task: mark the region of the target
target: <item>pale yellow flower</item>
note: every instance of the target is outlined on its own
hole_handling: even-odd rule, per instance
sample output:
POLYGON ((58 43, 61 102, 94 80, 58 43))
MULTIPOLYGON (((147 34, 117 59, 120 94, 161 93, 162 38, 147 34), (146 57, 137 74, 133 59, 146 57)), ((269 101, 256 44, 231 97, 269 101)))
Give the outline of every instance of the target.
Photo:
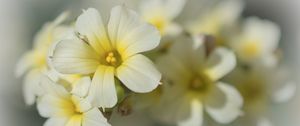
POLYGON ((241 33, 234 36, 231 45, 232 48, 236 53, 238 57, 242 62, 249 63, 253 63, 258 62, 271 66, 273 66, 277 64, 277 60, 275 54, 276 49, 277 51, 279 41, 280 39, 280 29, 278 25, 272 22, 254 17, 251 17, 246 19, 242 27, 242 29, 241 33))
POLYGON ((171 123, 177 122, 178 125, 183 126, 200 126, 203 122, 203 114, 205 110, 215 121, 224 124, 226 124, 231 122, 242 114, 241 109, 243 104, 243 100, 238 91, 233 87, 219 80, 235 68, 236 62, 234 53, 225 48, 218 47, 210 53, 207 53, 207 49, 204 41, 198 41, 199 39, 194 40, 198 42, 194 42, 189 38, 184 38, 175 43, 175 45, 171 47, 170 52, 167 56, 164 56, 158 60, 158 66, 165 78, 166 82, 165 84, 169 84, 170 86, 164 89, 164 93, 162 97, 161 109, 157 110, 162 120, 171 123), (195 43, 198 43, 196 47, 195 43))
POLYGON ((135 92, 142 93, 149 92, 155 89, 159 84, 161 77, 160 73, 149 59, 138 53, 148 51, 158 46, 160 39, 159 31, 151 25, 141 20, 137 13, 122 6, 116 6, 111 11, 110 19, 107 24, 103 22, 101 16, 97 10, 92 8, 85 10, 78 18, 75 24, 75 31, 78 32, 78 38, 63 40, 56 45, 54 51, 52 61, 54 68, 59 72, 65 74, 69 74, 92 75, 92 82, 88 92, 87 99, 90 100, 93 106, 105 108, 110 108, 116 105, 117 101, 117 94, 115 84, 116 78, 120 80, 126 87, 135 92))
POLYGON ((55 21, 45 24, 43 27, 37 34, 34 40, 34 45, 33 49, 26 53, 24 55, 18 63, 17 65, 16 72, 17 76, 21 76, 25 74, 26 74, 25 78, 24 89, 23 87, 24 93, 24 95, 26 104, 30 105, 34 104, 36 95, 40 94, 39 93, 38 84, 40 81, 43 75, 43 73, 47 72, 48 70, 47 60, 48 50, 50 46, 53 42, 58 40, 64 36, 64 32, 68 30, 69 28, 70 27, 66 26, 60 24, 66 19, 67 13, 62 13, 55 21))
POLYGON ((87 101, 76 96, 70 94, 64 87, 59 84, 57 84, 45 77, 41 83, 41 86, 44 91, 45 89, 45 94, 41 96, 38 102, 37 107, 40 114, 42 116, 49 119, 45 122, 44 126, 110 126, 106 119, 102 114, 98 108, 96 108, 92 107, 90 103, 87 101))
POLYGON ((175 35, 181 32, 181 28, 178 24, 174 22, 174 19, 179 15, 183 8, 185 4, 186 0, 144 0, 141 2, 140 9, 141 15, 144 19, 145 20, 153 25, 158 28, 161 34, 164 35, 175 35))
POLYGON ((296 84, 290 80, 288 71, 286 68, 277 66, 272 68, 266 67, 249 67, 251 68, 238 67, 230 74, 225 78, 225 81, 229 82, 235 86, 241 93, 244 99, 244 106, 243 108, 244 112, 244 116, 236 121, 233 126, 240 126, 241 124, 244 126, 267 126, 273 123, 271 121, 268 117, 271 111, 269 107, 273 104, 284 103, 288 101, 295 95, 296 89, 296 84))
MULTIPOLYGON (((193 35, 203 34, 207 35, 211 35, 215 37, 217 39, 217 43, 220 44, 224 44, 223 42, 225 38, 224 39, 224 33, 222 32, 228 32, 227 29, 230 28, 236 24, 239 18, 244 7, 244 3, 240 0, 223 0, 211 9, 205 10, 204 9, 201 15, 195 20, 187 22, 186 29, 187 31, 193 35)), ((228 34, 226 33, 225 33, 226 36, 228 34)))

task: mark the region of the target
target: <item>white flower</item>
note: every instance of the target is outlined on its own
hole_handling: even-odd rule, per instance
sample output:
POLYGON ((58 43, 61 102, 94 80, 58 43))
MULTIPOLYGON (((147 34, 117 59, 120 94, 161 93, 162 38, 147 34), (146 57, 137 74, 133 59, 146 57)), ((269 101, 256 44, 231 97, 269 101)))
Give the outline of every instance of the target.
POLYGON ((243 125, 244 126, 263 126, 272 124, 268 117, 270 109, 269 108, 272 103, 283 103, 288 101, 295 95, 296 89, 296 84, 290 80, 289 76, 289 72, 286 68, 277 66, 273 68, 263 67, 259 67, 252 67, 246 68, 242 67, 238 67, 230 74, 224 80, 234 85, 239 90, 243 97, 244 101, 244 106, 243 108, 244 112, 244 116, 240 119, 233 123, 237 126, 243 125))
POLYGON ((187 25, 187 29, 190 33, 195 34, 208 34, 216 36, 220 35, 222 31, 224 28, 234 24, 240 16, 241 13, 244 7, 244 3, 242 1, 238 0, 226 0, 219 3, 214 7, 211 8, 214 8, 210 10, 206 10, 207 13, 202 14, 197 20, 190 22, 187 25))
POLYGON ((85 100, 71 94, 65 90, 65 88, 57 84, 52 82, 49 78, 44 78, 41 84, 42 89, 46 90, 46 94, 42 95, 39 100, 37 106, 40 115, 46 118, 50 118, 45 122, 44 126, 110 126, 107 121, 98 108, 93 108, 90 103, 85 100))
POLYGON ((244 62, 248 63, 259 62, 263 62, 264 64, 274 66, 277 62, 276 58, 274 54, 274 53, 278 47, 278 45, 280 38, 280 30, 279 26, 272 22, 266 20, 262 20, 255 17, 251 17, 247 19, 246 19, 243 25, 241 33, 234 37, 231 46, 236 53, 239 59, 244 62))
POLYGON ((26 105, 30 105, 34 104, 36 95, 40 94, 39 93, 38 84, 40 81, 42 77, 44 72, 47 72, 48 68, 47 62, 47 58, 48 50, 50 46, 53 42, 58 40, 65 35, 62 33, 69 29, 68 28, 67 26, 60 25, 65 19, 67 17, 67 13, 63 13, 53 22, 52 22, 45 24, 41 30, 37 34, 34 40, 34 45, 33 49, 25 54, 18 63, 17 66, 16 70, 16 74, 18 77, 23 75, 26 74, 25 78, 24 89, 23 89, 26 105))
POLYGON ((121 81, 126 87, 135 92, 142 93, 149 92, 155 89, 158 85, 162 76, 149 59, 138 53, 148 51, 158 46, 160 39, 159 31, 155 29, 152 25, 146 23, 141 20, 137 13, 122 6, 117 6, 112 9, 109 21, 106 25, 102 20, 101 16, 98 11, 92 8, 85 10, 78 18, 75 24, 80 39, 68 39, 60 42, 55 46, 52 62, 55 69, 59 72, 65 74, 71 74, 92 75, 92 82, 89 89, 87 99, 89 99, 94 107, 111 108, 117 103, 117 96, 115 84, 115 77, 121 81))
POLYGON ((235 54, 227 49, 223 48, 216 48, 212 53, 207 53, 208 50, 205 45, 205 41, 198 41, 198 46, 196 47, 191 39, 186 38, 180 40, 172 47, 169 54, 158 60, 158 66, 165 78, 166 83, 170 84, 169 88, 165 88, 161 108, 157 111, 161 114, 160 118, 169 122, 178 122, 178 125, 183 126, 200 126, 203 122, 203 116, 204 110, 216 121, 223 124, 229 123, 242 114, 241 109, 243 103, 243 99, 235 88, 223 82, 217 81, 233 70, 236 64, 235 54))
POLYGON ((181 27, 173 21, 179 15, 183 8, 185 4, 186 0, 143 0, 140 6, 140 8, 141 16, 148 22, 157 27, 162 35, 175 35, 181 32, 181 27))

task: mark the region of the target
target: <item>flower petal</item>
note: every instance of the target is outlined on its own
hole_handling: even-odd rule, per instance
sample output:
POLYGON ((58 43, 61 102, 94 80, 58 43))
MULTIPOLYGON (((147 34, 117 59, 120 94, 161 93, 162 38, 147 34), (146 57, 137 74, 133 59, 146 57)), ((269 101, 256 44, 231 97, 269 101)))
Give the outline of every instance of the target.
POLYGON ((18 63, 17 64, 15 73, 17 77, 19 77, 26 73, 28 69, 29 70, 32 66, 33 68, 34 63, 33 62, 32 56, 34 52, 30 51, 32 52, 29 52, 22 56, 22 57, 18 63))
POLYGON ((41 73, 37 70, 33 70, 29 72, 26 76, 24 81, 25 81, 23 86, 23 90, 25 102, 28 105, 33 105, 35 103, 36 97, 39 93, 38 91, 40 79, 41 79, 42 73, 41 73))
POLYGON ((227 100, 225 93, 217 86, 214 85, 210 91, 210 93, 209 91, 205 98, 205 105, 207 105, 213 108, 222 108, 225 104, 227 100))
POLYGON ((181 12, 183 9, 186 2, 186 0, 166 0, 165 6, 165 10, 167 15, 166 15, 169 19, 173 19, 177 17, 181 12))
POLYGON ((227 49, 220 47, 222 48, 217 48, 210 56, 207 62, 206 63, 206 68, 205 73, 213 80, 218 80, 222 78, 223 77, 234 69, 236 65, 236 58, 233 52, 227 49))
POLYGON ((196 71, 200 69, 202 70, 202 68, 204 65, 205 58, 206 58, 204 41, 202 41, 202 38, 194 37, 195 38, 187 37, 180 37, 174 44, 171 48, 170 50, 170 54, 174 57, 175 57, 184 65, 188 68, 190 68, 196 71))
POLYGON ((76 107, 77 111, 83 112, 83 113, 88 111, 93 108, 92 107, 92 106, 88 100, 74 95, 72 95, 71 98, 72 101, 76 107))
POLYGON ((214 108, 207 105, 205 105, 205 108, 209 115, 215 120, 220 123, 225 124, 232 122, 235 119, 242 114, 241 110, 242 104, 243 106, 243 101, 242 97, 236 89, 231 86, 230 86, 227 84, 226 84, 219 82, 217 85, 223 92, 226 96, 226 100, 227 100, 224 106, 220 108, 214 108))
POLYGON ((203 108, 202 104, 197 100, 195 98, 191 103, 191 110, 190 112, 191 114, 189 118, 183 121, 181 121, 177 124, 180 126, 201 126, 203 122, 203 108))
POLYGON ((97 69, 96 74, 95 72, 94 76, 92 80, 92 83, 89 90, 89 95, 88 93, 87 99, 91 102, 93 106, 105 108, 110 108, 117 104, 117 96, 114 79, 114 69, 113 67, 103 66, 100 65, 97 69))
POLYGON ((273 126, 272 122, 268 119, 266 118, 260 118, 257 122, 257 126, 273 126))
POLYGON ((175 23, 170 23, 167 27, 166 25, 165 33, 170 36, 180 35, 178 34, 182 33, 183 30, 179 24, 175 23))
POLYGON ((275 102, 279 103, 283 103, 289 101, 294 95, 295 97, 296 89, 296 84, 293 82, 289 82, 286 84, 278 90, 272 95, 272 100, 275 102))
POLYGON ((160 57, 157 61, 157 63, 156 63, 159 70, 164 75, 164 79, 168 79, 167 81, 173 80, 169 83, 178 83, 180 86, 182 83, 186 83, 191 80, 188 79, 192 76, 192 74, 189 70, 187 66, 181 62, 181 60, 176 57, 172 55, 165 55, 167 56, 160 57))
POLYGON ((57 71, 62 73, 65 74, 89 74, 95 72, 95 71, 99 64, 99 58, 100 58, 94 50, 87 44, 79 40, 74 39, 72 40, 65 40, 60 42, 56 45, 52 59, 53 66, 57 71))
POLYGON ((108 25, 108 31, 110 38, 112 42, 117 48, 123 58, 128 57, 134 54, 142 52, 148 51, 158 46, 158 45, 160 41, 160 34, 158 30, 154 27, 152 25, 148 24, 140 19, 140 18, 135 11, 130 10, 123 6, 117 6, 113 8, 111 12, 111 16, 108 25))
POLYGON ((71 101, 69 101, 61 97, 54 95, 47 94, 47 95, 42 96, 42 97, 39 101, 37 105, 37 110, 38 108, 39 114, 43 117, 48 117, 61 116, 66 117, 73 113, 73 111, 69 111, 72 109, 72 105, 71 101))
POLYGON ((170 90, 172 91, 165 92, 169 94, 163 95, 161 102, 156 110, 154 111, 156 115, 160 115, 157 117, 159 117, 158 119, 168 124, 179 123, 177 122, 182 121, 188 119, 191 114, 191 101, 194 100, 190 97, 182 93, 181 92, 179 88, 174 89, 174 88, 170 90))
POLYGON ((73 115, 68 121, 65 125, 66 126, 83 126, 81 125, 82 123, 82 115, 73 115))
POLYGON ((83 77, 79 80, 74 84, 73 83, 73 87, 71 93, 80 97, 84 97, 87 96, 88 92, 89 89, 91 84, 91 80, 90 77, 83 77))
POLYGON ((260 19, 256 17, 250 17, 245 20, 244 29, 245 35, 247 35, 247 37, 254 39, 259 39, 258 44, 261 44, 262 46, 263 55, 272 53, 273 51, 277 49, 281 34, 281 33, 280 29, 278 25, 272 22, 265 20, 260 19))
POLYGON ((69 118, 64 117, 66 118, 60 117, 52 117, 54 118, 49 118, 44 124, 43 126, 63 126, 67 123, 68 119, 69 118))
POLYGON ((223 25, 227 26, 231 25, 237 21, 237 20, 240 16, 244 8, 245 3, 243 1, 239 0, 232 0, 228 1, 223 1, 218 4, 215 8, 214 14, 218 15, 220 22, 224 24, 223 25))
POLYGON ((103 54, 103 52, 105 52, 110 51, 111 47, 106 31, 106 29, 102 20, 101 14, 95 9, 93 8, 86 9, 78 18, 75 25, 77 31, 82 35, 88 38, 88 42, 99 54, 103 54))
POLYGON ((41 80, 39 84, 39 85, 42 91, 41 96, 44 95, 48 94, 53 95, 55 95, 61 97, 68 97, 69 95, 69 94, 65 88, 61 85, 54 83, 54 81, 53 81, 47 76, 43 76, 42 78, 41 76, 41 80))
POLYGON ((149 59, 142 55, 138 54, 138 55, 133 56, 128 59, 117 69, 117 73, 116 74, 117 76, 126 87, 135 92, 142 93, 149 92, 155 89, 158 85, 160 81, 161 77, 161 73, 156 69, 154 65, 149 59))
POLYGON ((47 77, 43 77, 43 78, 40 85, 44 93, 40 98, 40 99, 37 104, 37 107, 39 112, 41 116, 46 117, 50 117, 59 115, 60 116, 65 116, 72 113, 73 112, 72 108, 73 104, 70 98, 71 98, 71 96, 62 86, 57 84, 52 81, 47 77))
POLYGON ((82 126, 111 126, 107 121, 107 120, 97 108, 93 108, 95 109, 92 109, 89 111, 85 113, 84 112, 82 126))

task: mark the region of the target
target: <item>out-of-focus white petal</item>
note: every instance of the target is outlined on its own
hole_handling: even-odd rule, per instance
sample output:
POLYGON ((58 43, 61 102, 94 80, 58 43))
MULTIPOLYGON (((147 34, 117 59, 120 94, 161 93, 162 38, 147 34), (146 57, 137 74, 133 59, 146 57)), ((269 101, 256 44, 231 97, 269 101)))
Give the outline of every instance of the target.
POLYGON ((168 124, 176 124, 177 122, 185 120, 189 118, 191 114, 191 103, 192 99, 186 95, 185 95, 179 90, 182 90, 182 88, 177 88, 178 86, 175 88, 173 88, 167 92, 165 93, 168 93, 161 98, 164 98, 160 101, 162 101, 157 110, 153 111, 156 113, 154 114, 160 115, 156 118, 168 124))
POLYGON ((201 126, 203 122, 203 107, 202 103, 200 103, 197 99, 193 99, 195 100, 191 101, 191 106, 190 117, 189 117, 185 120, 178 122, 178 125, 181 126, 201 126))
POLYGON ((72 40, 65 40, 58 43, 54 52, 52 59, 53 67, 58 71, 64 74, 89 74, 95 72, 99 64, 99 58, 100 58, 94 50, 87 44, 81 41, 74 39, 72 40))
POLYGON ((257 122, 257 126, 273 126, 273 125, 270 120, 269 120, 265 118, 260 118, 257 122))
POLYGON ((84 97, 87 96, 91 83, 91 78, 89 77, 83 77, 79 80, 74 84, 73 83, 73 87, 71 93, 75 95, 80 97, 84 97))
POLYGON ((240 0, 224 0, 226 1, 221 1, 211 10, 205 10, 209 12, 201 16, 196 20, 189 22, 186 27, 188 31, 192 33, 193 34, 208 34, 219 35, 222 31, 228 27, 232 26, 237 20, 239 18, 242 11, 244 7, 244 3, 240 0))
POLYGON ((115 45, 122 56, 122 58, 128 57, 134 54, 142 52, 148 51, 158 46, 158 45, 160 41, 160 34, 158 30, 156 28, 149 24, 141 20, 137 13, 133 11, 128 9, 124 6, 117 6, 113 8, 111 12, 111 16, 108 25, 108 31, 110 38, 111 42, 115 45))
POLYGON ((93 8, 88 8, 90 9, 85 10, 78 18, 75 25, 77 31, 82 35, 88 38, 88 42, 99 54, 103 54, 105 52, 110 51, 111 47, 106 31, 106 29, 102 20, 102 18, 100 14, 97 10, 93 8))
POLYGON ((260 40, 257 42, 262 45, 262 48, 263 54, 268 54, 273 52, 278 46, 279 41, 281 36, 281 32, 279 26, 276 24, 267 20, 263 20, 256 17, 250 17, 246 19, 244 25, 244 35, 251 39, 252 38, 256 40, 260 40))
POLYGON ((236 58, 233 52, 225 48, 220 47, 222 48, 217 48, 210 56, 207 62, 206 61, 205 73, 213 80, 218 80, 223 77, 234 69, 236 65, 236 58))
POLYGON ((196 36, 192 37, 182 37, 178 38, 174 44, 170 49, 170 54, 176 58, 177 58, 179 62, 180 62, 187 67, 194 69, 202 69, 202 66, 203 68, 205 64, 204 63, 206 60, 206 52, 204 43, 201 38, 201 35, 200 37, 196 36))
POLYGON ((226 25, 230 25, 236 21, 239 17, 241 13, 244 8, 244 4, 242 0, 225 0, 227 1, 223 1, 217 5, 215 12, 215 13, 221 17, 221 19, 220 21, 226 25))
POLYGON ((276 58, 274 58, 274 53, 278 47, 278 44, 281 36, 281 32, 279 26, 276 24, 267 20, 260 19, 256 17, 250 17, 245 20, 243 26, 243 30, 241 34, 236 37, 231 45, 240 59, 245 62, 256 62, 266 64, 266 65, 271 66, 277 63, 276 58))
POLYGON ((93 106, 105 108, 110 108, 114 106, 117 102, 117 96, 114 79, 114 71, 115 69, 113 67, 105 66, 100 65, 97 69, 92 80, 92 84, 91 84, 87 98, 91 103, 93 106))
POLYGON ((66 122, 67 124, 68 118, 67 117, 63 118, 65 117, 53 117, 51 118, 50 118, 45 122, 43 126, 65 126, 66 122))
POLYGON ((117 76, 126 87, 135 92, 142 93, 149 92, 153 90, 157 87, 160 82, 161 77, 161 73, 156 69, 154 65, 149 59, 142 55, 138 54, 138 55, 133 56, 128 59, 117 69, 117 73, 116 74, 117 76))
POLYGON ((205 105, 209 106, 213 108, 221 108, 226 104, 227 100, 225 93, 217 86, 213 85, 215 86, 212 86, 209 92, 207 92, 207 94, 204 99, 205 105))
POLYGON ((175 56, 164 56, 159 58, 158 57, 157 63, 156 63, 159 70, 160 71, 161 71, 163 76, 173 81, 173 82, 181 84, 182 83, 186 83, 186 81, 190 81, 185 78, 190 78, 192 75, 188 68, 182 63, 180 59, 179 59, 175 56))
POLYGON ((65 88, 61 85, 54 83, 54 81, 50 79, 50 78, 46 76, 42 76, 40 81, 39 84, 41 91, 41 96, 44 95, 48 94, 57 96, 62 97, 68 97, 69 95, 69 94, 65 88))
POLYGON ((157 13, 153 13, 153 11, 155 12, 159 12, 165 14, 164 4, 162 0, 150 0, 152 1, 146 0, 142 0, 142 1, 139 7, 140 7, 140 9, 141 15, 145 17, 146 18, 150 16, 151 17, 157 13))
POLYGON ((279 103, 283 103, 288 101, 295 95, 296 91, 297 87, 296 89, 296 84, 293 82, 289 82, 283 86, 272 95, 272 100, 275 102, 279 103))
POLYGON ((41 79, 42 73, 37 70, 33 70, 29 72, 25 77, 23 88, 23 91, 25 102, 27 105, 33 105, 35 103, 36 97, 39 93, 38 91, 39 87, 39 83, 41 79))
POLYGON ((107 120, 97 108, 93 108, 95 109, 92 109, 89 111, 83 114, 82 126, 111 126, 107 121, 107 120))
POLYGON ((180 14, 183 9, 186 2, 186 0, 166 0, 165 3, 165 10, 167 15, 170 20, 175 18, 180 14))
POLYGON ((168 20, 172 20, 178 16, 181 12, 186 2, 186 0, 150 0, 152 1, 147 0, 143 0, 141 3, 140 7, 141 15, 145 16, 145 17, 149 16, 153 16, 158 12, 162 13, 168 20))
POLYGON ((46 23, 36 35, 34 39, 34 49, 38 49, 42 48, 47 49, 51 44, 52 43, 60 39, 64 36, 66 31, 70 30, 70 27, 65 25, 61 25, 66 19, 69 15, 69 13, 68 12, 64 12, 58 16, 53 22, 46 23))
POLYGON ((219 108, 215 108, 205 105, 205 108, 208 113, 212 118, 218 122, 223 124, 227 124, 231 122, 237 118, 237 117, 242 115, 242 113, 241 108, 243 104, 243 100, 241 95, 239 93, 234 87, 230 86, 227 84, 219 82, 217 85, 224 93, 226 96, 226 102, 223 107, 219 108))
POLYGON ((21 76, 34 65, 32 57, 34 56, 32 56, 34 52, 29 52, 24 55, 22 57, 17 64, 15 73, 17 77, 20 77, 21 76))
POLYGON ((65 11, 63 12, 55 19, 53 23, 54 25, 58 25, 62 23, 64 21, 69 17, 70 13, 69 11, 65 11))
POLYGON ((166 25, 165 33, 168 35, 172 36, 179 35, 182 31, 182 30, 181 26, 175 23, 170 23, 167 27, 166 25))

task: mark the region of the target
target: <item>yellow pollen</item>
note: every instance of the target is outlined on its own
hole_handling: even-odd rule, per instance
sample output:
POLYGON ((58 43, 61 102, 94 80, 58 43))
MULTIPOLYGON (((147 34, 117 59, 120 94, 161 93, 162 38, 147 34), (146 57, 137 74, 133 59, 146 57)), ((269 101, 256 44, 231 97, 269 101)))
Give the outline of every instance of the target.
POLYGON ((115 58, 114 53, 110 52, 110 54, 109 52, 106 58, 106 62, 110 64, 115 64, 117 61, 116 56, 115 58))

